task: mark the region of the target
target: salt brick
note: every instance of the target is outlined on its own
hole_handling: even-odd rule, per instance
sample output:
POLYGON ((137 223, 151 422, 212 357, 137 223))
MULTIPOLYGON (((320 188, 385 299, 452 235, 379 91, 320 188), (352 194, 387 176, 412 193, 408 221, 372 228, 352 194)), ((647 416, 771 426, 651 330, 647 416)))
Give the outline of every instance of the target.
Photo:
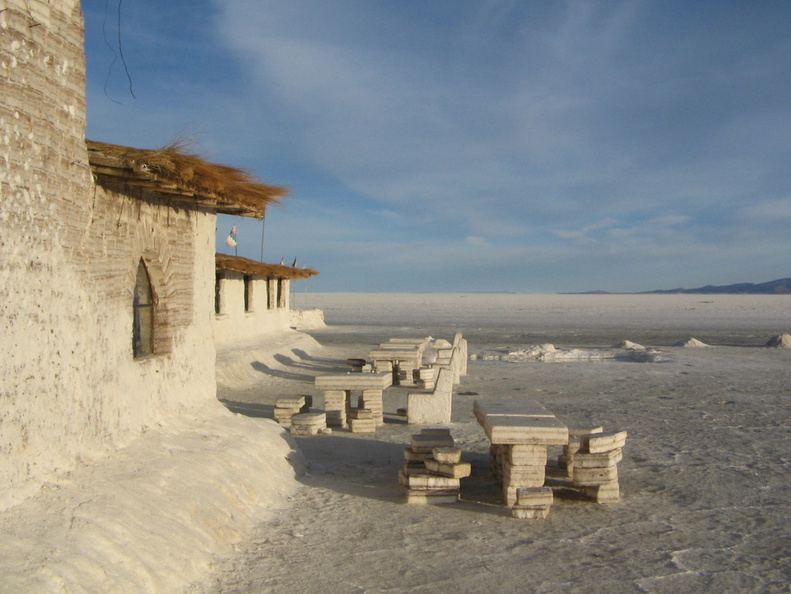
POLYGON ((621 432, 604 433, 586 436, 581 437, 581 448, 587 452, 592 453, 603 453, 607 451, 624 447, 627 436, 627 431, 619 431, 621 432))
POLYGON ((427 459, 431 459, 433 453, 423 452, 416 452, 409 448, 404 448, 404 458, 407 462, 411 462, 420 463, 421 466, 423 466, 423 461, 427 459))
POLYGON ((543 481, 517 481, 516 484, 508 484, 504 483, 502 487, 503 498, 508 506, 513 506, 517 500, 517 493, 519 489, 531 487, 539 487, 543 486, 543 481))
POLYGON ((407 485, 411 489, 417 490, 434 489, 456 489, 460 488, 460 479, 429 474, 424 475, 420 474, 409 474, 406 478, 407 485))
POLYGON ((598 434, 603 433, 603 426, 591 426, 589 427, 569 427, 569 438, 570 440, 574 439, 579 440, 582 436, 594 434, 598 434))
POLYGON ((543 486, 541 487, 523 488, 517 489, 516 497, 518 506, 551 506, 554 500, 552 488, 543 486))
POLYGON ((348 421, 350 431, 353 433, 370 433, 376 431, 377 424, 375 419, 355 419, 353 418, 348 421))
POLYGON ((612 503, 620 501, 620 491, 618 482, 614 482, 605 485, 588 487, 584 489, 586 496, 599 503, 612 503))
POLYGON ((410 504, 427 505, 431 505, 452 504, 457 502, 459 497, 459 493, 453 490, 431 491, 420 491, 408 490, 406 494, 406 503, 410 504))
POLYGON ((503 476, 502 479, 502 483, 504 488, 514 489, 532 487, 539 487, 544 485, 545 478, 540 476, 536 476, 508 477, 503 476))
POLYGON ((578 453, 573 456, 573 466, 576 468, 608 468, 617 464, 623 457, 621 448, 607 451, 603 453, 578 453))
POLYGON ((423 433, 413 435, 411 439, 411 444, 413 451, 422 452, 433 453, 433 449, 439 447, 454 447, 454 441, 452 437, 449 433, 445 434, 437 433, 423 433))
POLYGON ((299 409, 305 405, 306 401, 304 395, 299 397, 287 398, 278 398, 276 401, 275 406, 281 408, 294 408, 299 409))
POLYGON ((605 468, 580 468, 575 465, 572 474, 572 480, 574 485, 579 486, 597 486, 617 482, 618 478, 617 466, 605 468))
POLYGON ((456 463, 460 462, 462 452, 461 448, 455 447, 443 447, 441 448, 434 448, 432 453, 435 460, 440 462, 451 463, 456 463))
POLYGON ((373 419, 374 415, 372 410, 368 408, 358 408, 354 409, 351 409, 348 416, 353 419, 373 419))
POLYGON ((502 473, 504 478, 537 478, 544 479, 546 471, 545 465, 513 465, 507 462, 502 465, 502 473))
POLYGON ((483 427, 490 441, 497 444, 561 445, 568 443, 568 429, 554 417, 546 416, 503 416, 491 415, 486 417, 483 427))
POLYGON ((514 444, 510 445, 503 446, 503 448, 509 450, 511 454, 520 455, 541 457, 542 455, 546 458, 547 446, 542 445, 514 444))
POLYGON ((550 509, 549 507, 511 507, 511 516, 520 519, 543 519, 548 516, 550 509))
POLYGON ((326 426, 327 420, 326 414, 323 412, 311 412, 309 413, 300 413, 296 414, 291 417, 292 425, 326 426))
POLYGON ((471 464, 467 462, 449 463, 442 462, 430 459, 424 462, 426 468, 433 473, 440 474, 447 477, 459 478, 464 478, 470 476, 471 472, 471 464))
POLYGON ((514 465, 545 465, 547 461, 547 447, 537 445, 531 446, 520 444, 507 447, 507 458, 510 463, 514 465))

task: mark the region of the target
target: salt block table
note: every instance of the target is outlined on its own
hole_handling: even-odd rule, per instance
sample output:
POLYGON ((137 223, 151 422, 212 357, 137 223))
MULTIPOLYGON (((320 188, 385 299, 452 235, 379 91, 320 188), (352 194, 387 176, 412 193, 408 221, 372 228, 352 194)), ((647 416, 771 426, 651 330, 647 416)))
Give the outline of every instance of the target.
POLYGON ((378 372, 392 372, 394 369, 400 372, 405 372, 406 376, 406 381, 411 383, 413 375, 413 370, 421 368, 423 354, 425 346, 425 340, 418 343, 412 343, 405 341, 383 343, 369 352, 369 358, 373 363, 374 369, 378 372))
POLYGON ((552 445, 567 445, 569 438, 568 428, 541 404, 535 401, 519 401, 510 400, 487 400, 474 402, 474 413, 479 423, 483 428, 490 442, 490 461, 494 472, 501 484, 506 505, 512 506, 517 502, 517 489, 541 487, 544 483, 547 454, 547 446, 552 445))
POLYGON ((327 417, 327 425, 331 427, 346 427, 348 412, 352 407, 351 397, 353 391, 361 391, 361 407, 371 410, 377 425, 383 424, 383 391, 392 384, 392 373, 355 373, 320 375, 315 378, 315 385, 317 389, 323 392, 327 417))

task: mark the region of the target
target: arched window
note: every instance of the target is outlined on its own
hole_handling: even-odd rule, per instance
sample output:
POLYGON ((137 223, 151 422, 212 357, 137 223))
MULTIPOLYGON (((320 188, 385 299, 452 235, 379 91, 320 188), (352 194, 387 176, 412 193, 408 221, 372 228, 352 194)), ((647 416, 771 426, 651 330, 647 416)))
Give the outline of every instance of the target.
POLYGON ((154 351, 154 306, 153 293, 149 275, 143 259, 141 258, 137 271, 133 300, 133 352, 135 358, 152 355, 154 351))

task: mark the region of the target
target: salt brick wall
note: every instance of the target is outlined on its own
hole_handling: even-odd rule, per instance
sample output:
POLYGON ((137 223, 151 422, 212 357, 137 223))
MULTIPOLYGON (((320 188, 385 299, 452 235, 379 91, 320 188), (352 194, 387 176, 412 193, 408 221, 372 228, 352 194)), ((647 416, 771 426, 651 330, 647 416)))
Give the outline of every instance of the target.
POLYGON ((260 344, 266 334, 289 329, 291 321, 291 315, 289 309, 289 292, 290 282, 287 278, 281 282, 285 307, 277 307, 277 279, 272 279, 268 284, 264 277, 254 276, 253 280, 252 311, 246 313, 244 305, 244 274, 231 271, 224 271, 220 286, 220 300, 222 304, 222 313, 216 316, 215 329, 215 338, 218 349, 239 347, 253 343, 260 344), (273 308, 267 308, 267 291, 269 291, 273 308))
POLYGON ((129 188, 107 189, 98 186, 94 199, 93 217, 86 246, 86 256, 90 264, 87 276, 91 294, 90 334, 94 351, 99 352, 94 365, 96 393, 96 425, 106 431, 115 444, 122 444, 169 414, 185 413, 207 402, 216 401, 215 358, 213 332, 214 260, 215 256, 214 233, 216 217, 213 213, 177 208, 148 193, 129 188), (146 263, 156 298, 154 356, 134 360, 132 348, 132 301, 137 269, 141 256, 146 263))
POLYGON ((153 200, 131 200, 94 188, 84 140, 85 125, 83 19, 77 0, 6 0, 0 13, 0 354, 0 509, 8 507, 81 461, 103 456, 137 436, 158 419, 214 399, 213 299, 214 261, 214 214, 171 210, 153 200), (171 353, 142 361, 132 359, 131 320, 132 280, 141 254, 152 260, 167 324, 165 342, 171 353))
POLYGON ((88 363, 86 292, 79 260, 74 256, 88 228, 91 180, 84 140, 85 119, 82 17, 78 1, 63 1, 50 5, 40 0, 9 0, 0 16, 0 244, 0 339, 3 348, 0 363, 0 475, 8 489, 25 491, 25 479, 47 476, 52 470, 72 467, 84 430, 78 410, 91 405, 86 382, 80 369, 88 363))

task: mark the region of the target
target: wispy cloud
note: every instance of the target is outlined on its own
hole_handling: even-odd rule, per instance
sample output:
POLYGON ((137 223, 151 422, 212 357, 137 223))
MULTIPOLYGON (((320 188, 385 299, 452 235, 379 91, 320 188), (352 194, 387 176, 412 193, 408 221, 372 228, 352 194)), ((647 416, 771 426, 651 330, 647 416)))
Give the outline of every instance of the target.
MULTIPOLYGON (((151 23, 143 6, 130 16, 129 30, 146 48, 146 80, 141 82, 141 101, 122 109, 101 101, 89 54, 89 127, 106 137, 129 121, 125 135, 144 147, 188 124, 212 157, 251 168, 265 178, 292 186, 294 197, 268 221, 268 245, 277 242, 285 253, 312 251, 327 273, 315 281, 326 288, 369 288, 397 277, 406 289, 463 289, 475 277, 490 286, 568 290, 631 282, 636 290, 661 281, 662 270, 673 287, 702 272, 739 276, 739 253, 761 254, 768 276, 785 276, 790 238, 777 237, 778 249, 761 239, 761 229, 772 230, 788 218, 787 203, 791 181, 791 114, 786 106, 791 87, 791 44, 785 30, 791 8, 780 3, 748 6, 732 1, 691 6, 675 1, 410 3, 213 0, 188 14, 188 35, 165 22, 151 23), (389 259, 390 275, 359 275, 347 262, 381 263, 389 259)), ((700 278, 700 283, 738 282, 741 278, 700 278)))

